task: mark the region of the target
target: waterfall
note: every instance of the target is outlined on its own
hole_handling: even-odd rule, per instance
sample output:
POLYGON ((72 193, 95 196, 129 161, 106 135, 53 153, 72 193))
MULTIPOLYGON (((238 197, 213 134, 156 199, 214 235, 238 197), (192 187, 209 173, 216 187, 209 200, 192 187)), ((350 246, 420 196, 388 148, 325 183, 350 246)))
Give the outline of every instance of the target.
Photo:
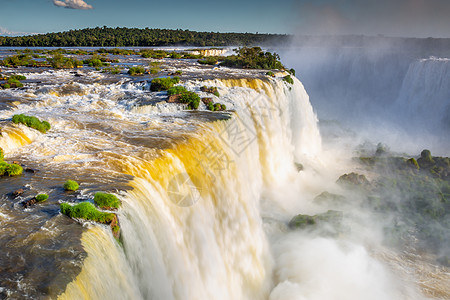
POLYGON ((260 213, 260 201, 263 191, 292 178, 296 173, 294 162, 304 160, 318 154, 321 142, 316 119, 303 86, 297 79, 292 87, 279 79, 267 81, 258 79, 218 80, 213 81, 219 88, 224 101, 233 101, 235 110, 229 120, 204 123, 192 138, 160 153, 159 157, 149 160, 122 157, 122 171, 135 177, 129 184, 134 188, 123 196, 123 208, 118 212, 123 236, 123 248, 114 241, 111 234, 92 228, 83 235, 82 241, 88 254, 81 274, 70 284, 62 298, 80 297, 85 292, 92 299, 102 299, 106 298, 123 299, 267 299, 272 288, 272 274, 273 262, 260 213), (92 243, 93 236, 99 237, 96 242, 92 243), (110 284, 121 288, 109 288, 110 284), (90 292, 98 289, 102 292, 90 292))
POLYGON ((450 123, 450 59, 436 58, 432 58, 426 59, 420 59, 412 62, 403 81, 399 97, 396 102, 396 110, 400 113, 408 120, 410 120, 411 125, 421 126, 427 125, 434 129, 441 127, 444 122, 448 130, 450 123))

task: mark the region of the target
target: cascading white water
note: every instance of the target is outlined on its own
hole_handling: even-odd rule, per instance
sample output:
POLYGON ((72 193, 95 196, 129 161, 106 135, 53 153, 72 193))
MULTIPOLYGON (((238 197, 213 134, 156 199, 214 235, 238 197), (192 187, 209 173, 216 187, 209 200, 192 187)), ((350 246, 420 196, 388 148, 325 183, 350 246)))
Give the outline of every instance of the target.
POLYGON ((428 59, 422 59, 412 62, 403 81, 399 97, 396 102, 396 111, 403 114, 403 118, 411 122, 416 122, 419 124, 410 124, 415 126, 419 125, 430 126, 434 129, 442 127, 443 122, 449 122, 450 118, 450 59, 444 58, 430 58, 428 59))
MULTIPOLYGON (((137 164, 132 160, 124 163, 126 172, 136 177, 130 184, 135 188, 124 197, 124 205, 119 215, 123 237, 123 249, 131 275, 124 270, 122 275, 105 260, 86 260, 82 273, 68 288, 64 297, 71 297, 78 290, 90 290, 91 284, 102 285, 95 277, 102 276, 107 283, 125 277, 133 289, 124 289, 119 297, 117 290, 102 288, 107 294, 100 297, 131 299, 136 295, 126 294, 131 290, 138 290, 141 299, 267 299, 272 287, 272 258, 261 220, 259 202, 264 191, 295 178, 294 159, 304 159, 315 156, 320 150, 320 139, 316 119, 302 85, 296 80, 292 87, 278 79, 270 82, 254 79, 239 80, 216 80, 223 99, 234 103, 236 111, 230 120, 205 124, 198 134, 189 141, 174 148, 163 152, 158 159, 137 164), (180 175, 197 191, 187 190, 190 205, 177 205, 177 198, 173 197, 173 183, 180 175)), ((98 240, 111 243, 110 247, 119 247, 111 237, 98 240)), ((99 256, 94 248, 87 248, 89 258, 99 256)), ((87 232, 83 240, 88 239, 92 233, 87 232)))

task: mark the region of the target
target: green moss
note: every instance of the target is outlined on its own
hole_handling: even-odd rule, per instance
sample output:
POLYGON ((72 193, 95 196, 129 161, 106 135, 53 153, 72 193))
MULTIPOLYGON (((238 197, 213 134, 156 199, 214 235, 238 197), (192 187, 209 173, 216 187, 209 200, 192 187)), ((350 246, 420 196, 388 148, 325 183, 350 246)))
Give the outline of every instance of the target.
POLYGON ((17 176, 22 174, 23 170, 23 169, 20 165, 16 164, 8 164, 6 167, 6 171, 5 173, 9 176, 17 176))
POLYGON ((64 184, 63 186, 66 191, 74 191, 78 190, 79 186, 79 185, 76 181, 72 180, 67 180, 64 184))
POLYGON ((66 203, 61 203, 60 207, 61 213, 62 213, 72 218, 78 219, 82 219, 96 222, 104 224, 108 224, 112 222, 116 217, 114 213, 100 212, 102 211, 97 210, 93 204, 89 202, 82 202, 78 204, 73 206, 66 203))
POLYGON ((35 196, 36 201, 39 202, 43 202, 45 201, 50 197, 46 194, 37 194, 39 195, 35 196))
POLYGON ((412 158, 411 158, 407 160, 407 164, 415 169, 419 170, 420 168, 418 163, 416 159, 412 158))
POLYGON ((172 78, 171 77, 163 78, 156 78, 152 80, 150 88, 151 91, 161 91, 170 89, 173 85, 177 84, 180 80, 179 77, 176 76, 172 78))
POLYGON ((0 176, 2 176, 6 174, 6 170, 9 165, 9 164, 3 161, 1 161, 0 164, 0 176))
POLYGON ((29 127, 37 130, 43 133, 45 133, 51 128, 50 124, 46 121, 41 121, 37 118, 33 116, 28 116, 21 114, 17 114, 19 115, 13 115, 12 120, 15 124, 21 123, 29 127))
POLYGON ((119 208, 120 204, 120 201, 115 195, 101 192, 97 192, 94 196, 94 201, 97 206, 104 209, 119 208))

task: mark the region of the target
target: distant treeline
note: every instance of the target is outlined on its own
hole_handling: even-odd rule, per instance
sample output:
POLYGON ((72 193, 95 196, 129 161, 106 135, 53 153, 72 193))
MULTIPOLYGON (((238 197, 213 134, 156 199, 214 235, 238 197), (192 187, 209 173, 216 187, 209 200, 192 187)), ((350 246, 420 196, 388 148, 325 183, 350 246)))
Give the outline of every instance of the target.
POLYGON ((135 46, 139 47, 152 46, 170 46, 175 45, 184 46, 240 46, 263 45, 272 45, 288 41, 290 35, 270 34, 235 33, 196 32, 187 30, 151 29, 97 27, 78 30, 72 30, 64 32, 14 37, 4 37, 0 36, 0 46, 28 47, 114 47, 135 46))

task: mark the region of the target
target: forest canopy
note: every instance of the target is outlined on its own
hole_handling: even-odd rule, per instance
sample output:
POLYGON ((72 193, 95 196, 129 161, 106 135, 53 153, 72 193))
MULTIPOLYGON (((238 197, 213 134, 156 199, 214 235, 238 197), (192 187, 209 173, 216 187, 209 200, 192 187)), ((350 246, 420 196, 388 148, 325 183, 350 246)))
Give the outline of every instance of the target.
POLYGON ((79 30, 72 30, 64 32, 12 37, 0 36, 0 46, 33 47, 105 47, 146 46, 167 46, 171 45, 202 46, 237 46, 266 45, 279 43, 289 41, 290 35, 247 33, 231 33, 199 32, 179 29, 175 30, 163 29, 113 28, 105 27, 88 28, 79 30))

